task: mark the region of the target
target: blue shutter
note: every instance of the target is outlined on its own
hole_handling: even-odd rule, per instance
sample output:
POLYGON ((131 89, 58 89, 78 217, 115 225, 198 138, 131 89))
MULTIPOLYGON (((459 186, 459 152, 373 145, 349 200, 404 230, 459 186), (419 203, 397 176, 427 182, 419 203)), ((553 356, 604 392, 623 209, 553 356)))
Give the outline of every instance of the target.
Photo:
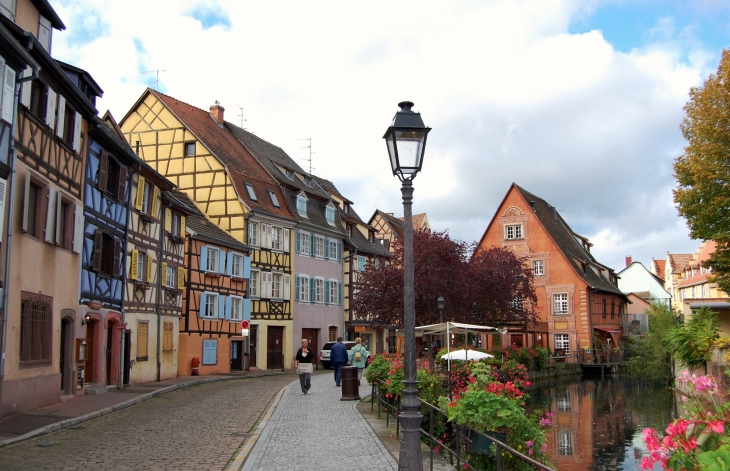
POLYGON ((244 256, 243 259, 243 278, 250 279, 251 271, 251 260, 249 256, 244 256))
POLYGON ((222 296, 223 295, 218 295, 218 318, 220 319, 224 319, 225 317, 225 303, 226 297, 222 296))
POLYGON ((325 279, 324 284, 324 294, 323 299, 325 304, 329 304, 330 281, 325 279))
POLYGON ((338 305, 342 305, 342 283, 338 283, 338 305))
POLYGON ((324 244, 324 257, 328 259, 330 258, 329 241, 328 239, 325 239, 324 244))
POLYGON ((297 276, 295 278, 295 301, 300 301, 300 278, 301 277, 297 276))
POLYGON ((342 261, 342 244, 341 242, 337 242, 337 261, 340 262, 342 261))
POLYGON ((211 365, 216 364, 217 348, 217 340, 203 340, 203 364, 211 365))
POLYGON ((296 252, 299 253, 301 252, 301 235, 300 231, 296 231, 296 252))
POLYGON ((243 320, 248 320, 250 323, 251 315, 251 300, 249 299, 243 299, 243 307, 242 305, 243 313, 243 320))
POLYGON ((201 247, 200 256, 200 270, 205 271, 207 271, 207 250, 208 250, 206 246, 201 247))
POLYGON ((225 311, 224 309, 225 315, 225 319, 230 321, 231 320, 232 310, 232 301, 231 297, 225 297, 225 311))
POLYGON ((199 315, 200 317, 204 317, 206 314, 205 310, 206 308, 206 296, 205 292, 200 294, 199 315))
POLYGON ((309 285, 310 283, 309 289, 310 287, 310 303, 314 303, 316 300, 316 282, 315 278, 310 278, 309 285))
POLYGON ((219 258, 218 256, 219 262, 218 273, 223 274, 227 273, 226 272, 225 267, 226 254, 223 250, 219 250, 219 258))
POLYGON ((233 258, 233 252, 229 252, 227 258, 227 265, 225 270, 225 274, 228 276, 232 276, 233 258))

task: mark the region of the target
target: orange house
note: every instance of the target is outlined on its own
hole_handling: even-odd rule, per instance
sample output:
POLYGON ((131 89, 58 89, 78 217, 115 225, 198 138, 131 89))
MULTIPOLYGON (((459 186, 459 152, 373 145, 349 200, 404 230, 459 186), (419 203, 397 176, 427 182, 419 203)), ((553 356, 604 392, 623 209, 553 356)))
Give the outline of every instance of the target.
POLYGON ((617 277, 612 269, 599 263, 590 252, 592 244, 584 237, 574 232, 554 207, 542 199, 513 183, 497 210, 479 243, 479 248, 506 247, 525 260, 533 270, 535 291, 538 299, 536 309, 539 321, 536 326, 511 327, 502 339, 502 344, 550 347, 555 353, 574 354, 580 350, 613 348, 619 346, 621 335, 621 321, 628 298, 617 288, 617 277))

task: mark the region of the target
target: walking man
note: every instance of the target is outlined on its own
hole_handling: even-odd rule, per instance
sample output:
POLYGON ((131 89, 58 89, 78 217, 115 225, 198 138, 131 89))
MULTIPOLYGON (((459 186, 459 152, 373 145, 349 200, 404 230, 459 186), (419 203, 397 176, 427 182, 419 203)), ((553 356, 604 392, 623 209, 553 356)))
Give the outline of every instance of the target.
POLYGON ((348 361, 348 354, 347 347, 343 343, 343 338, 338 336, 337 342, 331 349, 330 356, 330 360, 333 366, 336 386, 341 386, 341 369, 348 361))

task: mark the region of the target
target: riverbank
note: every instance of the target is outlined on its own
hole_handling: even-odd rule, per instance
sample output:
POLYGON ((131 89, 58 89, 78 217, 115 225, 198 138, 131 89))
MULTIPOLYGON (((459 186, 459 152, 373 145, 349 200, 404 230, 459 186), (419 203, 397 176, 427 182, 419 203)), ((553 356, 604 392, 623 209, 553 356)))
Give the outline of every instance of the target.
POLYGON ((534 383, 535 382, 548 380, 568 376, 582 375, 581 365, 577 363, 552 363, 544 366, 542 369, 529 371, 529 380, 534 383))

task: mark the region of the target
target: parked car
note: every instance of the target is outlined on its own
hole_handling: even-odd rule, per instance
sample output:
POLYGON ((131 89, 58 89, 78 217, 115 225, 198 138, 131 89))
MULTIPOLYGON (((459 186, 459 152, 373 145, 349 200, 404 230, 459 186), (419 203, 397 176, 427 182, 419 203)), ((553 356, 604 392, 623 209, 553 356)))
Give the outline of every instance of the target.
MULTIPOLYGON (((322 347, 320 354, 320 362, 325 369, 331 369, 330 353, 332 346, 337 342, 328 342, 322 347)), ((348 351, 352 349, 355 345, 355 341, 343 341, 348 351)), ((369 351, 366 351, 366 360, 369 364, 369 359, 371 355, 369 351)))

